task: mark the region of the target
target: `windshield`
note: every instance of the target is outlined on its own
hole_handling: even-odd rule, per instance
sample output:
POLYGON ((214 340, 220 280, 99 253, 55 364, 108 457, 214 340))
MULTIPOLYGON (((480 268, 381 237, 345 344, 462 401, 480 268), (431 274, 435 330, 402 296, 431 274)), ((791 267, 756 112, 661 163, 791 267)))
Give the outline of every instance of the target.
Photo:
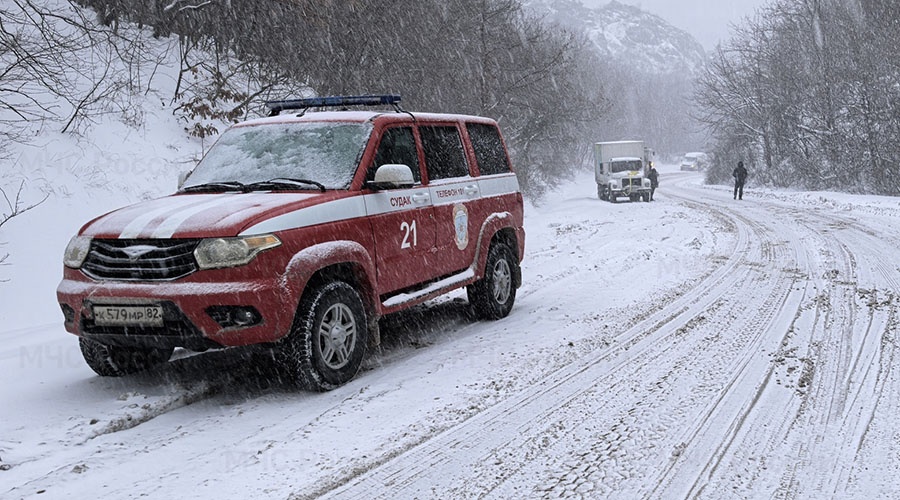
MULTIPOLYGON (((372 128, 370 123, 275 123, 232 128, 226 131, 210 149, 185 182, 183 189, 209 184, 234 183, 241 185, 263 182, 274 179, 300 179, 313 181, 329 189, 345 189, 349 187, 372 128)), ((316 189, 315 185, 298 185, 298 189, 316 189)))
POLYGON ((639 158, 634 160, 620 161, 616 161, 610 162, 610 172, 615 173, 630 171, 637 171, 642 170, 643 166, 642 162, 639 158))

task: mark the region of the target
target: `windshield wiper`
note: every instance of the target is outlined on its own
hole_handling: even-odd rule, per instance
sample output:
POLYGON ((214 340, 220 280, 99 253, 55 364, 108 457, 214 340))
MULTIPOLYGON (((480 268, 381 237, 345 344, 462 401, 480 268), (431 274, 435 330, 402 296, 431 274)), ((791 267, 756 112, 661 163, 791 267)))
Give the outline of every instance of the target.
POLYGON ((183 188, 180 192, 212 192, 235 191, 245 192, 265 190, 290 189, 307 189, 311 186, 316 188, 322 192, 326 192, 326 187, 322 184, 315 181, 303 179, 281 178, 276 178, 266 181, 262 181, 245 184, 235 181, 231 181, 211 182, 183 188))
POLYGON ((225 182, 213 182, 186 187, 181 190, 183 192, 211 192, 234 191, 246 192, 248 187, 238 181, 227 181, 225 182))
POLYGON ((275 178, 270 180, 251 183, 245 186, 247 190, 264 190, 266 189, 273 190, 281 188, 286 189, 308 188, 310 186, 314 186, 322 192, 326 192, 326 187, 321 183, 314 181, 305 179, 283 178, 275 178))

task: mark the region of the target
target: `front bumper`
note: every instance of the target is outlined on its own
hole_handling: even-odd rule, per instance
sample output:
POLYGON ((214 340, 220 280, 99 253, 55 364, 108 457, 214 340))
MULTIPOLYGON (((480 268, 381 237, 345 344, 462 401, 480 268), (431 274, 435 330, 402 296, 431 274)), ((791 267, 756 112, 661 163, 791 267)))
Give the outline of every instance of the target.
POLYGON ((100 282, 91 280, 78 271, 66 269, 64 278, 57 289, 58 300, 64 313, 66 331, 107 344, 146 347, 184 347, 194 350, 221 347, 247 345, 277 341, 289 332, 296 307, 296 301, 278 279, 235 282, 100 282), (157 305, 163 308, 163 326, 130 325, 126 326, 97 326, 92 307, 96 305, 132 306, 137 305, 157 305), (231 307, 251 308, 259 313, 258 321, 248 326, 237 326, 222 319, 221 310, 231 307))
POLYGON ((618 196, 632 196, 636 195, 649 194, 651 189, 648 187, 636 187, 638 186, 630 187, 626 186, 620 189, 615 189, 611 190, 611 194, 618 196))

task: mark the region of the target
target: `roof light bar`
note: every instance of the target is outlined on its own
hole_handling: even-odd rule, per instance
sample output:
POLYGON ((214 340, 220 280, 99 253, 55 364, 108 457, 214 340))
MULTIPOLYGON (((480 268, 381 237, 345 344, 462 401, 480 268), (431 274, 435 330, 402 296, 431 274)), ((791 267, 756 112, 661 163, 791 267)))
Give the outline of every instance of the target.
POLYGON ((312 107, 328 107, 361 106, 393 105, 395 109, 399 110, 400 95, 392 94, 379 95, 341 96, 331 96, 297 99, 268 101, 264 104, 270 109, 270 116, 278 115, 281 111, 298 109, 305 110, 312 107))

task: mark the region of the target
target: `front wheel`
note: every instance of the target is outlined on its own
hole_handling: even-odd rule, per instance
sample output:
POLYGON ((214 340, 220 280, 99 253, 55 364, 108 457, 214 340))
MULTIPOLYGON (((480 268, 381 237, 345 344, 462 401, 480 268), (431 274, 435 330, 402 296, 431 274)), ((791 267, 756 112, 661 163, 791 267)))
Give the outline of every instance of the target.
POLYGON ((173 348, 162 349, 150 348, 138 348, 107 345, 85 338, 81 336, 79 343, 83 357, 90 368, 101 376, 110 376, 117 377, 143 371, 168 361, 174 350, 173 348))
POLYGON ((291 332, 277 351, 278 360, 293 382, 311 390, 324 391, 331 390, 351 380, 359 370, 365 355, 368 339, 368 326, 365 308, 358 292, 346 282, 336 281, 315 288, 306 293, 301 301, 291 332))
POLYGON ((518 260, 509 246, 501 243, 495 243, 490 246, 487 258, 484 277, 467 288, 468 300, 478 318, 483 319, 499 319, 508 315, 514 304, 516 293, 516 278, 518 271, 518 260))

